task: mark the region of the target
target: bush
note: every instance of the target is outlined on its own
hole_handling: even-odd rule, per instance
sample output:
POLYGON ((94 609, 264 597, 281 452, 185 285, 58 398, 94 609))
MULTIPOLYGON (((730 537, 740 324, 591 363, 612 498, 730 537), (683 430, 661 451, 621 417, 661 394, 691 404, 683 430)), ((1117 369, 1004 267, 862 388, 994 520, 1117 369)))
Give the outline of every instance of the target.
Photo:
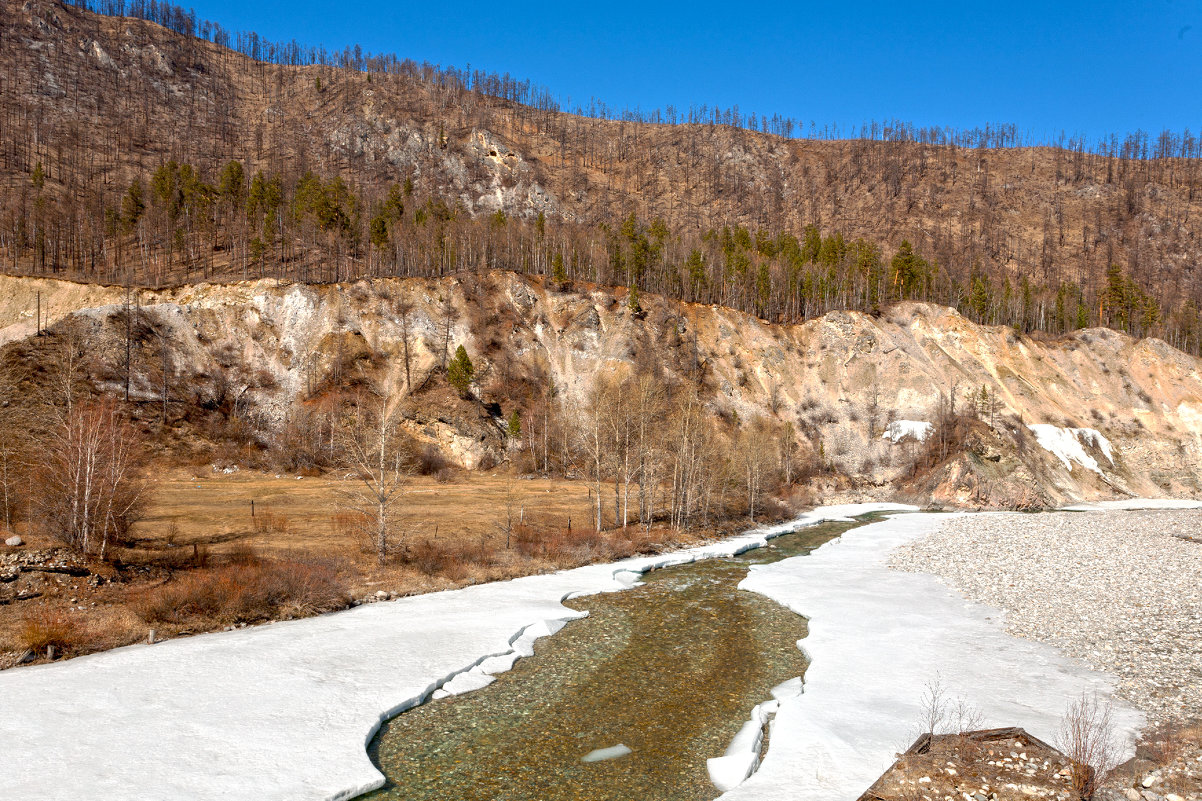
POLYGON ((596 560, 608 560, 624 558, 643 553, 649 553, 655 550, 651 537, 641 526, 635 525, 606 532, 598 532, 591 528, 568 529, 560 527, 551 527, 538 529, 524 525, 514 526, 512 542, 514 547, 521 555, 531 558, 540 558, 564 566, 582 564, 596 560))
POLYGON ((1069 707, 1062 719, 1058 747, 1070 760, 1070 780, 1073 788, 1083 801, 1092 799, 1097 789, 1118 763, 1117 757, 1121 750, 1118 744, 1109 700, 1094 694, 1083 693, 1069 707))
POLYGON ((64 614, 42 609, 31 613, 24 622, 19 633, 19 642, 36 654, 44 654, 52 645, 60 655, 77 648, 85 638, 85 632, 79 622, 64 614))
POLYGON ((186 573, 164 585, 144 594, 133 602, 134 611, 147 623, 181 623, 193 619, 203 619, 226 624, 257 622, 283 616, 292 617, 306 616, 342 608, 347 604, 348 595, 336 571, 329 565, 309 560, 264 560, 247 549, 234 554, 234 560, 219 567, 186 573))
POLYGON ((439 448, 432 443, 427 443, 418 455, 416 467, 419 473, 427 476, 436 475, 450 467, 449 463, 439 448))
POLYGON ((402 559, 404 563, 430 576, 441 576, 456 581, 467 577, 470 573, 493 564, 493 557, 483 543, 437 543, 428 539, 408 544, 405 548, 402 559))

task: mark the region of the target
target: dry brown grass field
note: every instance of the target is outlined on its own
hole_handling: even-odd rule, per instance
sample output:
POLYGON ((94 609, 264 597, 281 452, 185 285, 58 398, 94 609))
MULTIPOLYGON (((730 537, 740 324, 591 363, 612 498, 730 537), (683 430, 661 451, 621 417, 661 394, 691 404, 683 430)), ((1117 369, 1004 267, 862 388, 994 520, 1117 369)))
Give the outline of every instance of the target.
MULTIPOLYGON (((352 482, 334 477, 303 477, 246 471, 231 474, 178 471, 157 482, 153 499, 134 534, 141 549, 163 549, 204 545, 216 556, 236 546, 249 546, 266 556, 302 552, 315 556, 345 559, 364 569, 371 568, 373 557, 340 525, 339 490, 352 482)), ((413 477, 402 501, 401 536, 405 544, 434 539, 452 546, 477 543, 481 538, 494 547, 503 545, 507 503, 517 523, 524 509, 526 520, 542 527, 561 526, 587 526, 590 519, 589 487, 581 482, 552 479, 526 479, 497 473, 463 474, 452 482, 440 482, 431 477, 413 477)))
MULTIPOLYGON (((598 533, 591 526, 590 486, 582 481, 520 478, 501 471, 457 474, 450 480, 414 476, 406 489, 394 552, 386 565, 379 566, 368 543, 355 534, 339 496, 354 480, 335 476, 303 477, 244 471, 229 474, 205 470, 167 470, 156 481, 146 510, 112 563, 89 563, 81 576, 37 570, 23 571, 0 602, 0 666, 78 655, 146 640, 152 630, 159 639, 332 611, 381 593, 393 597, 509 578, 691 544, 718 530, 679 532, 666 528, 612 527, 598 533)), ((25 551, 58 548, 56 542, 36 533, 28 535, 25 551)), ((612 498, 605 497, 606 525, 611 524, 612 498)))

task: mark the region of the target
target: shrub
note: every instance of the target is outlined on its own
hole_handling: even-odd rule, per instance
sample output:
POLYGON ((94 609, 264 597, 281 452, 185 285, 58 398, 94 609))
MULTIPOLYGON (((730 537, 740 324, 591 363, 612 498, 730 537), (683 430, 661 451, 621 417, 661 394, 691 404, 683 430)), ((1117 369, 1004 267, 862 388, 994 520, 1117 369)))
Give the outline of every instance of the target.
POLYGON ((144 594, 133 602, 135 612, 148 623, 181 623, 193 619, 203 619, 226 624, 257 622, 282 616, 305 616, 341 608, 347 604, 347 593, 333 567, 316 561, 291 559, 263 560, 248 549, 236 553, 233 561, 219 567, 186 573, 164 585, 144 594))
POLYGON ((405 563, 428 575, 445 577, 454 580, 461 580, 475 570, 490 566, 494 561, 491 554, 482 542, 474 543, 438 543, 428 539, 407 544, 402 558, 405 563))
POLYGON ((1116 742, 1110 702, 1094 694, 1083 694, 1070 705, 1062 719, 1058 747, 1069 758, 1072 787, 1083 801, 1089 801, 1110 772, 1117 764, 1118 747, 1116 742))

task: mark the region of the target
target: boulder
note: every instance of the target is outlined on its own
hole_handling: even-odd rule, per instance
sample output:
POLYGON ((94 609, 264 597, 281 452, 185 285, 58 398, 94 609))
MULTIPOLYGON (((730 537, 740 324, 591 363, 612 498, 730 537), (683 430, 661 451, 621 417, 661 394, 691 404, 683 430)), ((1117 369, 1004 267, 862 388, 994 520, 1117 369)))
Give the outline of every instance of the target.
POLYGON ((19 536, 15 535, 7 538, 5 541, 5 545, 12 547, 17 547, 23 545, 23 539, 19 536))

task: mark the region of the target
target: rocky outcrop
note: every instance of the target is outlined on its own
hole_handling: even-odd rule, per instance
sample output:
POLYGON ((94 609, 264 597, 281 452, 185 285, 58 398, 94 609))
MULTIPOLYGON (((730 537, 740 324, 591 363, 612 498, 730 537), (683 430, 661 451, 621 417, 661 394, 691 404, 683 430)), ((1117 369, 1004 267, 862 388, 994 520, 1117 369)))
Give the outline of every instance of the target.
MULTIPOLYGON (((550 381, 564 401, 580 400, 597 375, 649 368, 671 380, 699 382, 710 412, 738 422, 765 416, 790 423, 815 454, 853 478, 860 495, 902 494, 952 505, 1028 507, 1123 495, 1195 497, 1202 493, 1202 384, 1198 360, 1154 339, 1137 340, 1106 329, 1086 329, 1059 338, 1022 336, 1010 328, 978 326, 947 307, 903 302, 877 316, 837 311, 801 325, 777 326, 725 308, 675 303, 644 295, 641 313, 633 314, 614 290, 581 285, 568 291, 505 271, 440 279, 390 279, 321 286, 258 281, 139 292, 136 299, 154 336, 170 344, 170 381, 201 393, 219 379, 267 424, 279 422, 321 382, 369 374, 396 390, 404 388, 404 329, 409 330, 410 376, 419 386, 442 361, 444 348, 464 344, 476 365, 478 381, 502 407, 528 386, 550 381), (913 436, 887 436, 893 421, 916 430, 970 404, 982 412, 958 433, 953 449, 928 469, 915 469, 916 458, 930 445, 913 436), (1086 459, 1067 458, 1044 446, 1068 436, 1086 459)), ((0 277, 0 343, 32 335, 36 297, 41 293, 43 318, 51 327, 69 313, 89 324, 115 348, 125 329, 114 322, 122 313, 125 290, 46 280, 0 277)), ((453 419, 415 412, 413 429, 465 465, 478 465, 500 457, 504 442, 496 409, 453 419)), ((161 376, 144 364, 134 382, 140 397, 157 398, 161 376)))

